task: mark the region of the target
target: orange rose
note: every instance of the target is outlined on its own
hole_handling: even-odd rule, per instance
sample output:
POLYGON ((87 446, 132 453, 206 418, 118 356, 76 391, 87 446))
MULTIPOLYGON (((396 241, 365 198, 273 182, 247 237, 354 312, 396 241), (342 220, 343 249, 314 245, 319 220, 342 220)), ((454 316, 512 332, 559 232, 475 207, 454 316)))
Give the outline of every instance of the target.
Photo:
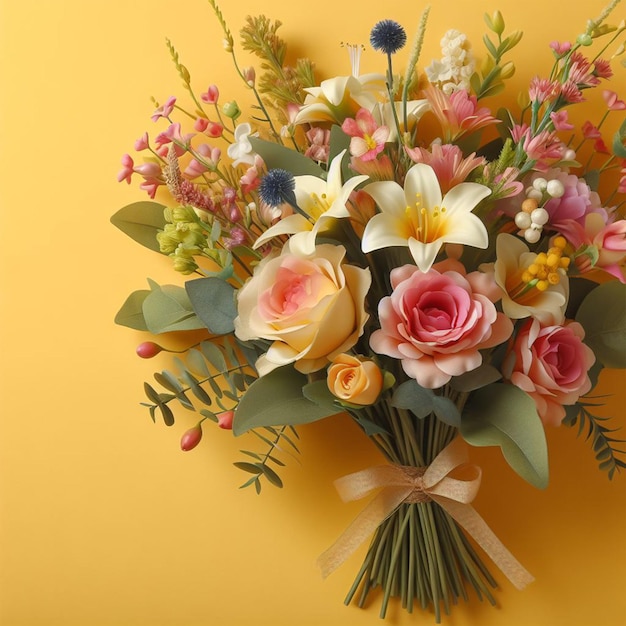
POLYGON ((379 367, 372 360, 361 360, 353 356, 343 353, 334 358, 327 372, 327 384, 332 394, 339 399, 353 404, 364 405, 371 405, 376 401, 383 387, 383 376, 379 367))

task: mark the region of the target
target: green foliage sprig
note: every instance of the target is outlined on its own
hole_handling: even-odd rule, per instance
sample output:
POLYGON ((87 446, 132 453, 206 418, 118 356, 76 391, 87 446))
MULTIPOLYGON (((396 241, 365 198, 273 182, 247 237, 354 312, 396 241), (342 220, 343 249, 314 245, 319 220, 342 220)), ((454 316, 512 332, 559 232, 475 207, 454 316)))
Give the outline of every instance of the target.
POLYGON ((613 445, 626 443, 625 439, 617 439, 610 434, 618 430, 609 428, 603 424, 611 418, 595 416, 591 413, 588 407, 602 406, 598 404, 586 401, 577 403, 571 406, 566 406, 566 416, 562 423, 567 426, 573 427, 578 426, 578 436, 582 435, 586 430, 586 439, 591 442, 593 452, 601 470, 606 471, 609 479, 613 479, 614 473, 626 468, 626 462, 616 455, 626 454, 625 450, 617 449, 613 445))
POLYGON ((256 55, 262 60, 261 67, 263 71, 258 80, 258 88, 260 93, 265 95, 267 104, 275 110, 283 122, 288 122, 285 116, 286 105, 292 103, 300 104, 304 102, 305 93, 304 89, 315 85, 314 67, 309 59, 298 59, 295 66, 286 65, 287 45, 277 34, 278 29, 282 25, 280 21, 271 21, 264 15, 254 17, 248 16, 245 25, 240 32, 243 49, 256 55))

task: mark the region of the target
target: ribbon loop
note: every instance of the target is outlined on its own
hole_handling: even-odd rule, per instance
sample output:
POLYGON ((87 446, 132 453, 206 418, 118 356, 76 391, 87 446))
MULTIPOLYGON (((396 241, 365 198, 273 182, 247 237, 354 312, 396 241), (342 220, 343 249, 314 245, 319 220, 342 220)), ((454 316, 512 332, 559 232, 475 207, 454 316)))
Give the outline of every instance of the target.
POLYGON ((376 466, 338 479, 335 485, 343 501, 351 501, 363 498, 376 490, 381 490, 330 548, 319 557, 318 562, 324 578, 342 564, 367 538, 386 519, 403 503, 416 504, 432 500, 440 506, 461 526, 469 533, 507 577, 517 589, 522 589, 534 579, 504 546, 470 504, 477 494, 481 479, 481 471, 479 467, 468 463, 467 447, 461 438, 455 438, 434 460, 430 466, 420 468, 395 465, 376 466), (453 472, 460 477, 450 476, 453 472))

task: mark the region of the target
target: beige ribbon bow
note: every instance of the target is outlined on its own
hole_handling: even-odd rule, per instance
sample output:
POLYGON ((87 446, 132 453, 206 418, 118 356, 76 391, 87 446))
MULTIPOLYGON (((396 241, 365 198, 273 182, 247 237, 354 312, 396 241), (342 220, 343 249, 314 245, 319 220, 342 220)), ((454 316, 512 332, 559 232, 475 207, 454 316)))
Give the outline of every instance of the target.
POLYGON ((363 498, 378 488, 383 488, 329 549, 320 556, 318 562, 324 578, 337 568, 353 553, 400 504, 435 501, 477 542, 515 587, 521 590, 535 579, 511 554, 470 504, 477 494, 481 478, 481 468, 468 462, 467 448, 462 438, 455 438, 434 460, 426 469, 395 465, 376 466, 338 479, 335 484, 341 498, 345 502, 363 498), (453 478, 450 474, 455 470, 463 470, 462 478, 453 478))

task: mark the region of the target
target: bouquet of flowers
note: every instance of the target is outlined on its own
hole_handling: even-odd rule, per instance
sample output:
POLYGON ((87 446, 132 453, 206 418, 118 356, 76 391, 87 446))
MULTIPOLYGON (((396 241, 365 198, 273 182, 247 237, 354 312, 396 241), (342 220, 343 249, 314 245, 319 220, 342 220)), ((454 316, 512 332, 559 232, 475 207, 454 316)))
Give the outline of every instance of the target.
POLYGON ((610 477, 626 466, 614 431, 593 413, 593 391, 601 369, 626 367, 626 222, 619 213, 626 191, 626 121, 615 123, 626 104, 608 85, 624 45, 625 24, 611 25, 615 0, 571 42, 553 42, 545 49, 552 67, 533 78, 515 108, 497 108, 497 98, 516 69, 509 57, 523 33, 507 31, 501 12, 485 15, 484 51, 479 57, 464 34, 453 29, 443 34, 441 59, 420 62, 429 9, 424 10, 412 43, 400 23, 384 19, 373 26, 368 42, 381 56, 381 74, 359 74, 360 46, 347 45, 353 71, 318 83, 309 58, 288 66, 279 21, 250 16, 239 33, 242 49, 258 59, 258 68, 240 66, 234 38, 218 6, 210 0, 236 71, 252 96, 249 117, 215 85, 198 94, 171 41, 167 45, 191 103, 187 108, 174 96, 156 105, 152 120, 164 126, 151 140, 147 132, 134 143, 138 156, 123 155, 119 182, 138 176, 150 199, 121 208, 111 221, 137 242, 168 257, 185 280, 133 292, 120 309, 116 323, 156 335, 197 330, 199 340, 181 350, 168 350, 156 341, 141 342, 136 352, 147 359, 165 350, 181 354, 145 388, 148 413, 172 426, 177 405, 198 415, 198 423, 181 436, 182 450, 195 449, 209 423, 251 436, 258 446, 234 464, 247 475, 243 487, 281 486, 285 452, 298 453, 298 426, 347 412, 389 462, 337 480, 337 488, 345 500, 374 496, 361 514, 319 560, 324 575, 336 568, 364 541, 372 542, 345 602, 363 602, 378 589, 384 618, 390 598, 398 596, 406 609, 433 607, 436 619, 471 588, 492 603, 495 582, 480 556, 483 551, 519 589, 533 579, 470 505, 480 484, 480 468, 467 461, 470 446, 500 446, 505 460, 523 479, 542 489, 549 479, 545 429, 565 424, 586 435, 600 467, 610 477), (570 112, 598 87, 607 106, 602 120, 576 126, 570 112), (409 45, 407 67, 395 67, 396 52, 409 45), (618 130, 607 135, 605 120, 618 130))

